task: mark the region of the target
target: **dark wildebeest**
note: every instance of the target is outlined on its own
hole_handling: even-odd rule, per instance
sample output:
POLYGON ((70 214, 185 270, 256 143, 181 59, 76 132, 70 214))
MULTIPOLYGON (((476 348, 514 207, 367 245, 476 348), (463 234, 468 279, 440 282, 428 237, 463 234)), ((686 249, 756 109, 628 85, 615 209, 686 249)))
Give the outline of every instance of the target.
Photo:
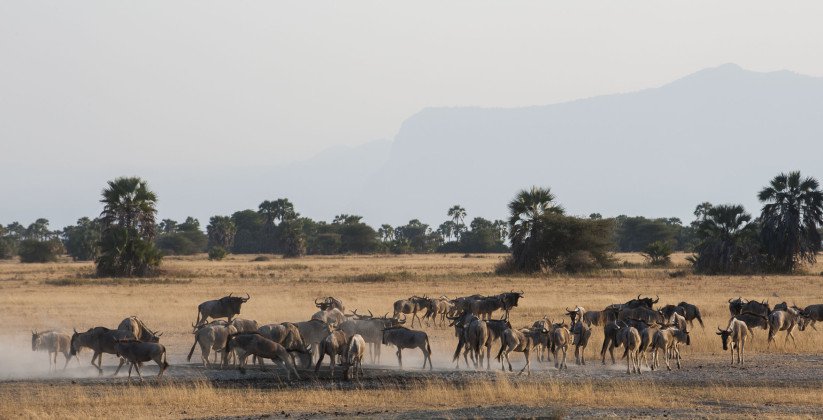
POLYGON ((742 313, 743 305, 747 302, 741 296, 736 299, 731 298, 728 300, 730 316, 734 317, 742 313))
POLYGON ((423 370, 425 368, 427 360, 431 371, 433 368, 431 358, 432 353, 427 334, 422 331, 411 330, 405 327, 400 326, 388 328, 383 330, 383 339, 382 344, 387 345, 393 345, 397 347, 397 354, 399 366, 402 368, 402 349, 410 349, 419 348, 422 352, 424 357, 423 370))
POLYGON ((194 325, 203 325, 209 317, 213 319, 227 318, 230 323, 233 317, 240 314, 242 304, 251 299, 248 293, 246 298, 240 297, 235 297, 231 294, 219 299, 207 301, 198 305, 198 319, 194 325))
POLYGON ((765 330, 769 330, 769 319, 765 316, 762 315, 744 312, 733 318, 735 318, 745 323, 749 331, 750 335, 754 338, 754 328, 760 328, 765 330))
POLYGON ((667 305, 660 309, 665 319, 671 319, 672 313, 676 313, 684 317, 691 327, 693 327, 693 322, 695 319, 699 322, 701 327, 705 327, 704 326, 699 308, 695 305, 684 302, 680 302, 675 306, 671 305, 667 305))
POLYGON ((763 316, 764 317, 768 317, 771 311, 767 301, 758 302, 756 301, 746 301, 739 298, 737 300, 729 301, 729 307, 732 318, 743 313, 749 313, 763 316))
POLYGON ((169 366, 166 356, 166 349, 162 344, 151 342, 142 342, 138 340, 128 339, 124 340, 116 340, 114 346, 115 354, 121 358, 120 364, 117 369, 115 376, 126 361, 130 364, 129 369, 129 382, 130 380, 132 368, 136 370, 141 382, 143 381, 139 368, 143 362, 154 361, 158 364, 159 368, 158 377, 162 376, 164 372, 169 366))
POLYGON ((590 328, 581 321, 579 321, 572 325, 571 332, 573 335, 573 343, 575 346, 575 358, 576 364, 581 365, 579 364, 585 365, 585 350, 592 333, 590 328))
POLYGON ((663 317, 661 313, 643 306, 633 308, 623 308, 618 314, 618 320, 625 321, 632 319, 637 320, 641 320, 649 324, 655 323, 659 324, 663 324, 663 317))
POLYGON ((334 308, 338 310, 342 313, 346 312, 345 311, 345 307, 341 300, 335 297, 330 296, 322 298, 315 299, 315 306, 321 310, 326 311, 334 308))
MULTIPOLYGON (((42 332, 32 331, 32 351, 47 351, 49 355, 49 370, 57 370, 57 357, 58 353, 62 353, 66 360, 64 366, 64 371, 72 356, 71 351, 71 336, 65 333, 53 331, 46 331, 42 332)), ((79 365, 79 357, 78 362, 79 365)))
POLYGON ((509 319, 509 313, 511 309, 518 306, 519 300, 523 298, 524 293, 523 291, 517 292, 511 291, 506 293, 502 293, 497 296, 503 304, 502 308, 504 312, 503 319, 509 319))
POLYGON ((621 343, 616 339, 620 329, 616 324, 614 320, 604 325, 604 340, 601 349, 601 363, 605 366, 605 355, 607 350, 609 351, 613 365, 616 363, 614 355, 614 348, 620 347, 621 343))
POLYGON ((798 326, 800 331, 804 331, 806 327, 810 325, 816 331, 815 323, 819 321, 823 321, 823 304, 815 304, 807 306, 802 310, 794 305, 795 309, 799 311, 799 317, 798 326))
POLYGON ((455 331, 455 335, 458 339, 458 343, 453 356, 453 361, 457 363, 457 368, 459 368, 459 356, 462 349, 463 351, 463 357, 467 368, 469 367, 468 356, 471 355, 476 368, 477 364, 474 358, 475 355, 471 352, 472 348, 468 341, 467 328, 474 321, 479 319, 477 316, 469 312, 463 312, 460 316, 453 317, 449 316, 450 323, 449 325, 454 327, 455 331))
POLYGON ((78 333, 75 329, 70 341, 71 355, 76 356, 81 347, 87 347, 94 352, 90 363, 98 369, 99 374, 103 374, 102 365, 102 353, 116 354, 115 344, 118 340, 137 339, 130 331, 117 330, 113 330, 103 327, 94 327, 82 333, 78 333), (95 365, 95 359, 99 362, 95 365))
POLYGON ((395 301, 393 305, 394 312, 392 317, 398 318, 400 314, 412 314, 412 328, 414 325, 414 320, 417 319, 420 326, 423 323, 417 313, 427 307, 428 299, 424 297, 413 296, 408 299, 403 299, 395 301))
POLYGON ((645 307, 652 310, 654 304, 659 303, 659 296, 655 299, 649 298, 651 297, 641 298, 639 294, 636 299, 633 299, 625 303, 624 306, 627 308, 632 308, 645 307))
POLYGON ((140 319, 135 316, 124 319, 119 325, 118 330, 130 331, 139 340, 145 342, 159 342, 159 338, 163 333, 156 333, 150 330, 140 319))
MULTIPOLYGON (((491 319, 491 314, 498 309, 504 309, 505 305, 502 299, 498 296, 492 296, 488 297, 484 297, 470 301, 469 307, 470 305, 470 312, 482 319, 491 319)), ((505 311, 504 313, 504 319, 505 317, 505 311)))
POLYGON ((233 350, 237 352, 238 356, 238 368, 241 373, 245 373, 245 367, 247 358, 252 355, 258 358, 266 358, 282 365, 286 371, 287 379, 290 379, 292 372, 299 381, 299 375, 287 350, 281 345, 271 340, 256 332, 252 333, 234 334, 228 338, 224 353, 224 357, 233 350))

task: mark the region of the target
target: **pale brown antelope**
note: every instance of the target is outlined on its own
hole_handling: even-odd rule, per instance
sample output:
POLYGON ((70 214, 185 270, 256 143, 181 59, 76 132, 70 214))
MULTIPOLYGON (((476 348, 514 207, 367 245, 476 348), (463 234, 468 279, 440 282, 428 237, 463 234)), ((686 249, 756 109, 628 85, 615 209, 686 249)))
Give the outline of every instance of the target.
MULTIPOLYGON (((44 351, 48 352, 49 358, 49 371, 53 370, 57 371, 57 357, 58 353, 62 353, 66 359, 63 370, 65 370, 72 356, 71 351, 71 336, 65 333, 54 331, 46 331, 42 332, 32 331, 32 351, 44 351)), ((79 357, 77 359, 79 365, 79 357)))
POLYGON ((330 359, 329 361, 330 377, 334 377, 335 364, 338 364, 338 355, 343 359, 348 349, 349 338, 345 332, 336 329, 319 343, 319 356, 315 368, 315 372, 319 372, 319 369, 325 356, 328 355, 330 359))
POLYGON ((723 330, 718 327, 717 335, 721 336, 724 351, 731 349, 732 364, 735 364, 735 349, 737 352, 737 364, 744 364, 744 352, 745 342, 749 335, 749 329, 745 323, 735 318, 731 318, 729 324, 725 330, 723 330))
POLYGON ((505 367, 504 362, 508 363, 509 371, 513 370, 509 358, 509 353, 514 352, 522 352, 525 357, 525 366, 520 370, 518 374, 522 374, 524 370, 530 375, 530 350, 533 346, 528 329, 525 331, 508 328, 503 332, 501 339, 501 347, 495 359, 501 361, 501 367, 505 372, 505 367))
POLYGON ((793 308, 788 308, 785 310, 777 310, 772 312, 769 316, 769 320, 768 347, 774 339, 775 335, 780 331, 786 331, 787 333, 784 343, 790 338, 791 338, 796 347, 796 342, 792 333, 797 324, 797 320, 799 316, 799 312, 793 308))
POLYGON ((652 369, 659 365, 658 354, 659 349, 663 351, 666 365, 669 372, 671 368, 669 361, 670 357, 675 357, 678 369, 681 369, 681 357, 679 344, 683 343, 690 346, 690 339, 688 331, 682 330, 676 327, 670 327, 659 330, 655 333, 652 344, 653 351, 652 358, 652 369))
POLYGON ((366 349, 366 343, 362 336, 355 334, 349 340, 345 360, 344 380, 350 380, 353 376, 356 380, 358 373, 361 379, 363 375, 362 363, 366 349))

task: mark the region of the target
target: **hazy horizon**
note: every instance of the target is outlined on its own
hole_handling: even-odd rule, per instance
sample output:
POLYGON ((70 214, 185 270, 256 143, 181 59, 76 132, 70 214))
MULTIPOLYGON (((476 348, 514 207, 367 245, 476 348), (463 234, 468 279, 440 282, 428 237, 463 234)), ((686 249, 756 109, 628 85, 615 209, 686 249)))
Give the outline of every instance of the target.
MULTIPOLYGON (((817 23, 823 4, 799 1, 790 8, 769 2, 597 2, 581 4, 558 2, 351 2, 147 2, 120 4, 102 1, 58 2, 0 2, 0 130, 0 193, 5 199, 0 209, 0 223, 48 218, 54 228, 72 224, 78 217, 99 215, 99 193, 110 178, 135 175, 145 178, 159 195, 159 218, 198 217, 204 226, 210 216, 255 207, 263 200, 289 196, 289 186, 278 183, 284 167, 299 166, 327 152, 393 140, 406 120, 429 108, 478 107, 503 109, 544 105, 658 87, 698 71, 731 62, 758 73, 785 70, 816 77, 823 76, 823 28, 817 23)), ((309 217, 327 220, 335 213, 358 213, 357 197, 337 196, 325 201, 319 197, 306 205, 293 198, 298 211, 309 217)), ((499 207, 467 208, 470 217, 503 218, 514 189, 498 199, 499 207)), ((628 209, 625 213, 686 218, 692 208, 650 208, 645 214, 628 209)), ((405 222, 405 213, 366 216, 370 224, 405 222)), ((563 191, 563 181, 536 178, 520 187, 536 184, 563 191)), ((577 214, 599 211, 583 207, 559 194, 560 202, 577 214)), ((445 219, 446 205, 439 220, 420 210, 422 221, 433 225, 445 219)), ((746 181, 763 186, 775 172, 764 167, 762 179, 746 181)), ((373 149, 368 162, 376 162, 384 149, 373 149)), ((746 209, 755 214, 753 189, 746 209)), ((680 193, 675 191, 660 201, 675 200, 680 193)), ((415 203, 395 203, 411 212, 415 203)), ((620 210, 607 209, 599 212, 610 215, 620 210)))

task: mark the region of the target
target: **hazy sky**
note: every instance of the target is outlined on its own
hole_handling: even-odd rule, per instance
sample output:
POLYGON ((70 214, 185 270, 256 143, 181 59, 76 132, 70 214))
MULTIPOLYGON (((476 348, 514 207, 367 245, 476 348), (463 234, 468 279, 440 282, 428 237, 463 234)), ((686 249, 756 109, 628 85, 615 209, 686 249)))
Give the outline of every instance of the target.
MULTIPOLYGON (((697 1, 405 1, 64 1, 0 0, 0 223, 33 220, 36 213, 64 224, 84 214, 61 214, 59 202, 46 208, 37 195, 53 194, 55 188, 91 195, 90 216, 106 177, 180 167, 179 171, 272 165, 306 157, 333 145, 352 145, 393 137, 403 120, 424 107, 472 105, 502 107, 542 104, 656 86, 701 69, 729 62, 757 71, 785 69, 823 77, 823 2, 697 1), (89 174, 102 177, 98 185, 75 185, 89 174)), ((151 180, 162 196, 163 178, 151 180)))

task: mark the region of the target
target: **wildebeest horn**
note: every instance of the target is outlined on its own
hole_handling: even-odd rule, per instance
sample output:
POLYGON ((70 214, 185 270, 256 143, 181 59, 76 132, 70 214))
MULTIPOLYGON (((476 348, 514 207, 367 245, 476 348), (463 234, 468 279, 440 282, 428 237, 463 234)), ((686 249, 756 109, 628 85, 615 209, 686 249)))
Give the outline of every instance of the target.
POLYGON ((319 303, 318 305, 318 300, 321 298, 316 298, 314 302, 317 307, 321 306, 320 305, 319 303))
POLYGON ((575 313, 575 311, 573 311, 569 310, 566 306, 565 311, 566 309, 567 313, 571 314, 569 313, 575 313))
POLYGON ((250 300, 250 296, 247 292, 247 297, 245 298, 245 302, 246 301, 250 300))
POLYGON ((234 292, 230 293, 229 297, 232 297, 233 293, 234 292))
POLYGON ((405 323, 407 319, 405 314, 403 314, 403 318, 402 320, 398 320, 398 323, 402 324, 406 324, 405 323))
POLYGON ((728 298, 728 303, 732 303, 732 299, 733 300, 731 297, 729 300, 728 298))
POLYGON ((73 328, 74 333, 77 334, 78 334, 77 330, 75 329, 77 328, 73 328))
POLYGON ((159 332, 154 335, 157 337, 159 337, 163 335, 163 332, 159 332))

